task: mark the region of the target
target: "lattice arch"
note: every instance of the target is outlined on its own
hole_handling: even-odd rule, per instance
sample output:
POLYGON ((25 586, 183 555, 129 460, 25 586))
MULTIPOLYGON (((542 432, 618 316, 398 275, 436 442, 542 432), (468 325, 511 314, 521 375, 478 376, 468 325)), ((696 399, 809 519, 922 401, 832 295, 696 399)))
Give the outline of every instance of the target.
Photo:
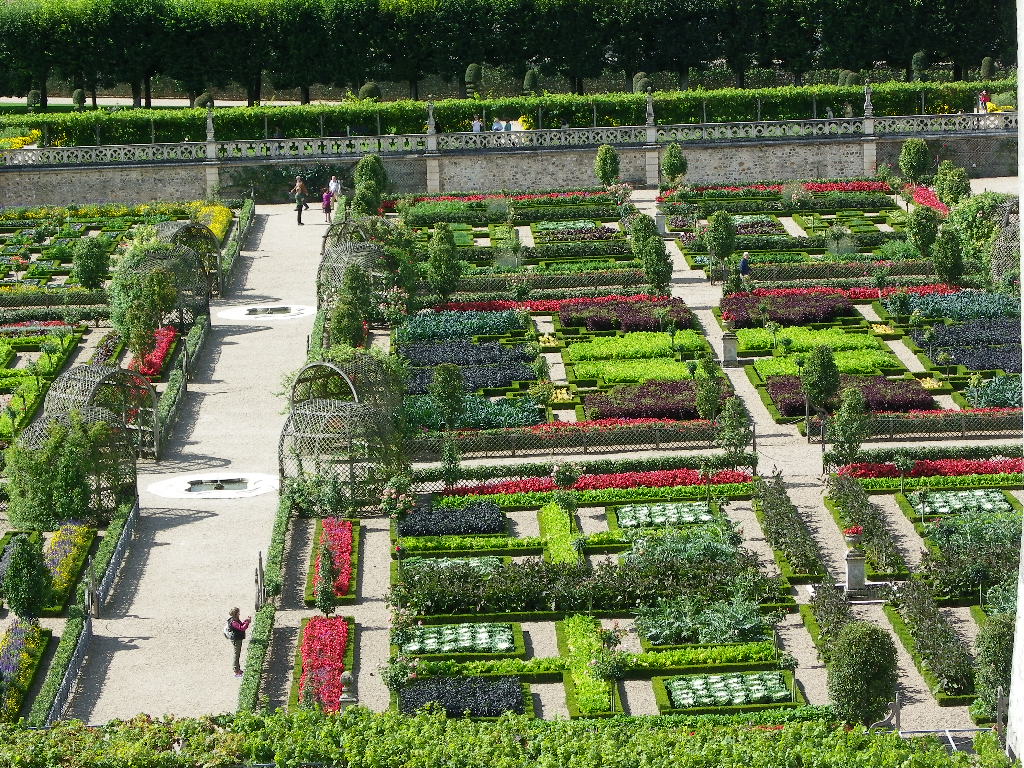
POLYGON ((161 222, 156 225, 157 235, 160 240, 189 248, 201 257, 209 288, 221 286, 220 261, 220 243, 215 233, 205 224, 194 221, 176 221, 161 222))
POLYGON ((331 304, 333 299, 341 290, 345 272, 351 265, 360 266, 369 276, 372 284, 379 289, 383 289, 387 275, 384 263, 385 250, 382 244, 371 242, 341 242, 327 245, 319 266, 317 278, 317 286, 318 308, 322 309, 331 304))
POLYGON ((174 277, 178 293, 174 320, 183 334, 192 326, 198 317, 209 314, 210 287, 202 257, 189 247, 178 244, 170 244, 165 248, 148 251, 136 268, 140 272, 158 268, 167 269, 174 277))
POLYGON ((92 486, 92 500, 89 508, 97 519, 109 520, 124 499, 135 495, 137 491, 137 445, 132 431, 121 424, 118 416, 104 408, 86 406, 66 412, 48 412, 24 430, 18 438, 26 447, 40 449, 49 438, 51 425, 57 423, 67 427, 71 426, 73 415, 77 415, 85 425, 90 426, 103 423, 109 427, 105 439, 94 445, 95 451, 90 467, 90 482, 92 486))
POLYGON ((993 280, 1000 282, 1019 274, 1021 260, 1019 221, 1019 200, 1015 199, 999 205, 998 214, 999 233, 993 247, 993 252, 991 262, 993 280))
POLYGON ((138 453, 158 457, 160 446, 160 432, 156 392, 148 380, 139 373, 115 366, 96 365, 73 367, 54 380, 44 401, 44 408, 49 416, 94 407, 102 408, 114 415, 114 423, 129 433, 138 453))
POLYGON ((379 357, 364 350, 354 350, 349 359, 311 362, 299 370, 291 390, 289 403, 292 408, 313 398, 351 400, 370 404, 394 411, 400 407, 404 392, 401 370, 397 370, 389 364, 387 358, 379 357))
POLYGON ((282 482, 305 475, 339 478, 349 500, 353 505, 362 505, 374 500, 385 473, 376 445, 376 428, 381 414, 375 406, 350 400, 312 398, 299 403, 289 414, 280 437, 278 451, 279 471, 282 482))
POLYGON ((306 365, 299 371, 290 391, 289 402, 290 408, 294 409, 298 405, 312 399, 345 400, 359 401, 359 397, 353 381, 345 371, 333 362, 317 361, 306 365))

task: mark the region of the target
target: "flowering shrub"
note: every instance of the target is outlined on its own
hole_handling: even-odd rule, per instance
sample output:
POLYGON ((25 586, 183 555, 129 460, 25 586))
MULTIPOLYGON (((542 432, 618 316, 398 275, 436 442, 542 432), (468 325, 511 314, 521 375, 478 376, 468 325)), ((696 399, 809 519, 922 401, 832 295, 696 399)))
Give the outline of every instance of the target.
POLYGON ((177 329, 172 326, 164 326, 154 332, 155 347, 141 362, 134 357, 129 365, 129 369, 151 378, 158 376, 162 370, 168 355, 178 335, 177 329))
MULTIPOLYGON (((927 459, 915 461, 913 467, 906 476, 910 477, 952 476, 986 474, 1024 473, 1024 458, 1008 458, 1004 459, 927 459)), ((841 474, 846 474, 859 478, 897 478, 901 475, 894 463, 885 463, 865 462, 845 465, 837 471, 841 474)))
MULTIPOLYGON (((336 597, 342 597, 349 593, 352 571, 352 521, 336 518, 323 518, 322 523, 322 541, 326 541, 331 552, 338 575, 334 584, 334 593, 336 597)), ((314 568, 313 586, 315 591, 320 579, 320 556, 318 551, 314 568)))
POLYGON ((392 518, 398 518, 411 512, 415 505, 415 501, 412 495, 394 487, 386 487, 383 492, 379 509, 382 514, 392 518))
MULTIPOLYGON (((750 473, 734 470, 721 470, 708 477, 702 476, 701 471, 690 469, 669 470, 583 475, 572 485, 572 490, 589 490, 620 489, 640 487, 672 487, 711 484, 743 483, 751 481, 750 473)), ((552 477, 535 477, 456 487, 449 494, 455 496, 553 491, 558 489, 552 477)))
POLYGON ((348 641, 348 623, 344 617, 317 617, 310 618, 304 629, 300 646, 301 672, 299 683, 299 701, 305 700, 307 685, 312 687, 311 694, 315 701, 319 701, 325 711, 338 711, 343 686, 340 678, 345 669, 345 658, 348 641))
POLYGON ((931 207, 943 215, 947 215, 950 212, 948 206, 941 202, 935 192, 927 187, 915 185, 906 185, 904 191, 909 191, 912 195, 913 200, 916 205, 931 207))

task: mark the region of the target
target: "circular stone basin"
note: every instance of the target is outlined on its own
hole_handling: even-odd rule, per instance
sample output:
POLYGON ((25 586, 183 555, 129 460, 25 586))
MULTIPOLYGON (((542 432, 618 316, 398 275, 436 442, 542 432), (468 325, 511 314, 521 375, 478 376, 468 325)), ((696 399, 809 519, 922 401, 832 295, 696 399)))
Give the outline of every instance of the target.
POLYGON ((277 476, 260 473, 239 473, 228 471, 219 473, 183 475, 157 481, 149 485, 146 490, 155 495, 165 498, 234 499, 251 497, 278 490, 279 485, 277 476))
POLYGON ((217 315, 220 319, 242 321, 262 321, 274 319, 288 320, 313 314, 315 309, 311 306, 280 303, 281 304, 267 304, 231 307, 221 311, 217 315))

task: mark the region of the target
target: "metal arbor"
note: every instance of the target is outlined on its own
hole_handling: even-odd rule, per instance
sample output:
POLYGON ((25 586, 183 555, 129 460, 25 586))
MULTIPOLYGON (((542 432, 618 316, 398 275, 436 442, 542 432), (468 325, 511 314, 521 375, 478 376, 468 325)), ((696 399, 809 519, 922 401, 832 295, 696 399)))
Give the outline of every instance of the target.
POLYGON ((177 294, 175 313, 180 332, 184 333, 194 324, 198 317, 209 314, 210 287, 202 257, 195 251, 185 245, 177 244, 168 244, 160 249, 147 251, 144 257, 135 268, 140 273, 155 269, 165 269, 174 277, 177 294))
POLYGON ((64 412, 49 412, 25 429, 18 438, 22 444, 31 449, 40 449, 50 437, 52 424, 58 424, 66 428, 72 427, 76 418, 87 428, 103 423, 108 427, 101 434, 99 440, 94 441, 89 470, 92 493, 90 508, 93 517, 100 520, 109 520, 122 500, 137 493, 137 446, 131 430, 124 427, 114 413, 104 408, 87 406, 64 412))
POLYGON ((169 243, 183 246, 193 251, 201 257, 209 286, 216 286, 219 290, 222 283, 220 268, 220 243, 215 233, 206 224, 188 220, 182 221, 176 220, 157 223, 156 227, 158 239, 169 243))
POLYGON ((51 417, 76 410, 81 411, 90 408, 101 408, 113 415, 111 423, 127 431, 138 454, 159 457, 160 429, 155 391, 148 379, 136 372, 114 366, 95 365, 73 367, 54 380, 44 401, 45 412, 51 417))
POLYGON ((311 362, 299 370, 290 393, 289 404, 292 408, 311 398, 350 399, 393 411, 401 405, 404 389, 401 371, 394 368, 386 357, 361 349, 355 349, 347 359, 311 362))
POLYGON ((336 242, 327 246, 319 266, 317 277, 317 289, 318 309, 323 309, 329 306, 341 290, 346 270, 352 265, 356 265, 365 271, 376 288, 383 288, 387 273, 384 263, 385 249, 382 244, 374 242, 336 242))
POLYGON ((993 247, 991 266, 993 279, 997 282, 1001 282, 1007 274, 1013 274, 1020 266, 1019 200, 1015 199, 1000 205, 997 210, 999 231, 993 247))

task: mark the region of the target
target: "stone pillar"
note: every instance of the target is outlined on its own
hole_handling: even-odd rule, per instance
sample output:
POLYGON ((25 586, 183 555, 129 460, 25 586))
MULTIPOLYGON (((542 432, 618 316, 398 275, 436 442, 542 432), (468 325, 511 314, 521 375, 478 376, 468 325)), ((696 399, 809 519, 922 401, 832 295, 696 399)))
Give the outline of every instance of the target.
POLYGON ((659 210, 655 214, 654 218, 657 230, 660 234, 664 236, 668 234, 667 229, 667 215, 663 212, 659 210))
MULTIPOLYGON (((656 145, 645 150, 644 154, 645 164, 645 181, 647 186, 657 188, 660 183, 660 152, 656 145)), ((653 130, 648 127, 648 131, 653 130)))
POLYGON ((440 158, 435 154, 428 154, 425 156, 426 164, 426 184, 428 193, 437 193, 441 192, 440 173, 440 158))
POLYGON ((216 143, 212 107, 208 107, 206 118, 206 142, 205 147, 206 151, 205 174, 205 193, 207 198, 211 199, 219 196, 220 188, 219 166, 216 143))
POLYGON ((848 551, 845 559, 846 565, 846 591, 852 591, 864 590, 866 584, 866 556, 864 552, 857 547, 848 551))
POLYGON ((873 177, 877 170, 877 139, 873 136, 865 138, 862 143, 863 153, 863 175, 867 177, 873 177))
POLYGON ((738 367, 737 348, 737 344, 738 340, 736 334, 731 331, 727 331, 722 335, 723 355, 723 367, 727 367, 731 368, 738 367))

